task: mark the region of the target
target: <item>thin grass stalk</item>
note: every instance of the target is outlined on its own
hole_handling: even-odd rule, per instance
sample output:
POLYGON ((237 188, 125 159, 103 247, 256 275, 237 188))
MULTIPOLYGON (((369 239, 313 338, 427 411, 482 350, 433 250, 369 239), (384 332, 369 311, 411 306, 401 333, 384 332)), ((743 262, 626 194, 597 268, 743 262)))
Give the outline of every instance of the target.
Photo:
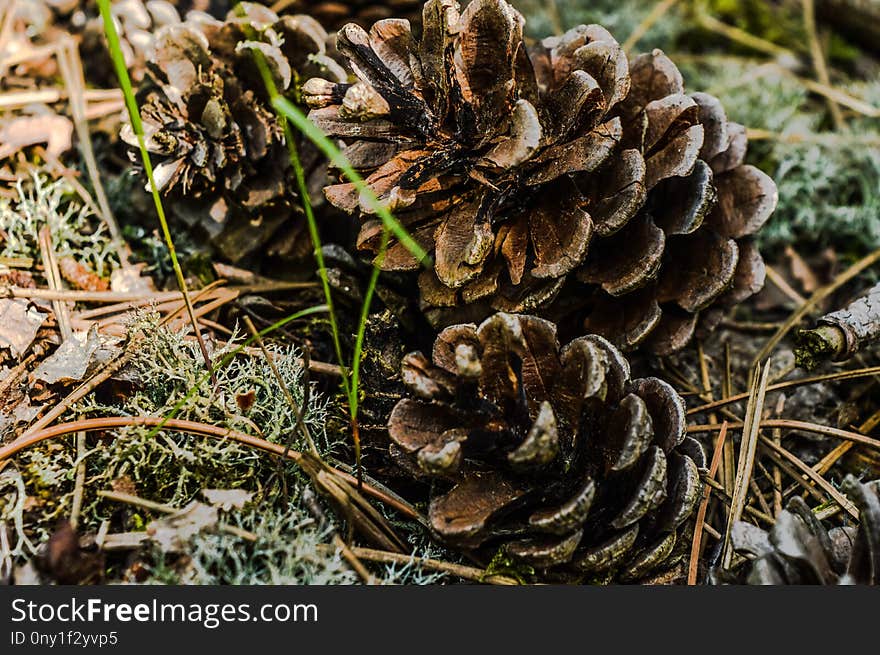
POLYGON ((381 263, 392 232, 422 263, 428 260, 428 256, 403 227, 380 202, 341 152, 298 108, 279 93, 262 53, 255 51, 253 55, 273 107, 283 128, 312 240, 326 302, 330 310, 331 329, 337 357, 343 372, 342 383, 348 402, 356 464, 358 484, 362 483, 361 458, 361 448, 358 424, 359 373, 367 318, 381 269, 381 263), (373 270, 363 303, 350 371, 346 366, 341 346, 341 338, 322 252, 320 236, 312 209, 304 173, 290 126, 291 123, 335 164, 358 189, 372 209, 381 217, 384 227, 380 251, 374 262, 373 270))
POLYGON ((141 159, 145 170, 164 239, 169 252, 179 289, 183 295, 192 328, 196 337, 207 368, 211 369, 211 359, 201 334, 200 328, 194 312, 187 285, 177 255, 166 217, 158 188, 155 182, 151 161, 146 146, 143 127, 130 78, 127 70, 118 35, 110 10, 110 0, 97 0, 103 22, 104 30, 115 71, 121 87, 132 128, 136 136, 141 159))
POLYGON ((349 402, 355 457, 358 486, 362 485, 361 448, 358 419, 359 399, 360 365, 362 361, 364 340, 369 313, 381 269, 381 264, 386 252, 390 235, 390 230, 386 227, 383 232, 378 255, 374 263, 367 289, 365 293, 357 331, 352 363, 349 402))
POLYGON ((414 239, 405 228, 378 199, 363 179, 355 170, 345 156, 327 136, 307 118, 303 112, 287 99, 277 94, 272 101, 273 107, 287 118, 298 130, 318 147, 333 165, 341 170, 346 178, 354 184, 369 208, 379 216, 385 226, 407 249, 411 254, 425 266, 429 265, 431 261, 427 253, 414 239))

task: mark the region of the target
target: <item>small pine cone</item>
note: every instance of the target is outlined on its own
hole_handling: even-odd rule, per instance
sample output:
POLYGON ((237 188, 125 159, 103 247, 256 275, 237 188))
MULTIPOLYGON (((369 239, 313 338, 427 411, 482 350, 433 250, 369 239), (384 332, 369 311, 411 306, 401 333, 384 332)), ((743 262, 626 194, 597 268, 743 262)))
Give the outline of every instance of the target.
MULTIPOLYGON (((775 524, 768 532, 748 523, 738 523, 731 534, 734 549, 752 559, 738 581, 759 585, 841 584, 880 585, 880 482, 860 483, 854 476, 847 476, 841 489, 859 511, 859 528, 849 526, 826 529, 800 497, 793 497, 786 510, 780 513, 775 524)), ((725 581, 725 575, 718 574, 715 581, 725 581)))
MULTIPOLYGON (((746 143, 744 128, 728 121, 718 100, 706 94, 685 95, 681 74, 660 50, 629 61, 614 38, 599 25, 581 26, 528 50, 523 39, 524 18, 503 0, 475 0, 461 13, 455 0, 432 0, 425 5, 422 38, 415 39, 404 21, 379 21, 368 32, 349 24, 338 33, 337 45, 360 79, 354 86, 311 79, 304 88, 312 120, 326 132, 347 142, 346 154, 377 195, 434 258, 434 267, 418 276, 422 303, 435 326, 483 318, 496 310, 578 318, 586 332, 602 334, 626 350, 644 344, 658 354, 681 349, 694 333, 701 311, 742 301, 763 286, 763 260, 749 239, 775 208, 776 185, 757 169, 742 164, 746 143)), ((358 242, 360 249, 376 252, 382 228, 351 184, 336 184, 324 190, 329 202, 364 219, 358 242)), ((393 242, 382 264, 386 270, 417 270, 419 265, 400 243, 393 242)))
MULTIPOLYGON (((312 250, 304 221, 292 219, 300 204, 291 191, 296 188, 281 125, 268 102, 265 87, 254 59, 254 50, 263 53, 278 89, 294 98, 298 81, 318 73, 345 80, 346 73, 338 63, 326 54, 327 34, 315 20, 305 16, 278 16, 264 6, 242 2, 221 22, 205 14, 189 14, 187 21, 158 30, 154 41, 155 58, 139 95, 147 148, 155 162, 155 181, 163 195, 175 201, 168 204, 177 218, 209 238, 221 255, 234 262, 270 244, 264 255, 304 254, 312 250)), ((317 200, 325 180, 324 162, 315 148, 303 139, 298 145, 299 155, 317 200)), ((138 163, 137 139, 127 124, 120 135, 130 147, 131 160, 138 163)))
MULTIPOLYGON (((181 17, 174 3, 164 0, 121 0, 111 4, 110 10, 114 20, 126 66, 133 81, 140 82, 144 77, 147 62, 152 56, 155 32, 165 26, 181 23, 181 17)), ((114 87, 118 85, 104 30, 103 19, 97 14, 88 21, 83 32, 80 53, 84 63, 85 73, 90 82, 104 86, 114 87)))
MULTIPOLYGON (((289 0, 283 11, 307 14, 315 18, 328 30, 336 30, 350 22, 355 22, 362 26, 367 27, 379 20, 391 18, 407 18, 414 27, 421 23, 422 0, 347 0, 289 0)), ((271 5, 276 3, 266 0, 265 4, 271 5)))
POLYGON ((672 387, 657 378, 631 379, 628 362, 610 342, 597 335, 579 337, 560 349, 554 324, 534 316, 497 313, 482 323, 449 326, 436 338, 431 361, 420 352, 405 356, 401 373, 411 395, 397 403, 388 421, 392 456, 414 476, 435 479, 428 516, 432 528, 447 542, 469 548, 504 548, 508 554, 540 569, 562 569, 585 575, 637 580, 658 567, 672 564, 676 540, 701 495, 700 469, 706 467, 702 446, 685 435, 684 403, 672 387))

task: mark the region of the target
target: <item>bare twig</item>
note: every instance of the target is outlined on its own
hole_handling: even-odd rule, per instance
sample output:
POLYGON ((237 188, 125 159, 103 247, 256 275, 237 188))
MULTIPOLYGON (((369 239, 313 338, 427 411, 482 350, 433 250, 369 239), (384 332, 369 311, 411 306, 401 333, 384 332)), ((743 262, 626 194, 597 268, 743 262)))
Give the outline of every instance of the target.
POLYGON ((839 361, 851 357, 862 348, 880 338, 880 284, 877 284, 860 297, 844 308, 822 316, 819 320, 816 329, 804 330, 797 334, 798 346, 795 351, 798 364, 807 369, 813 368, 824 359, 829 358, 839 361))
MULTIPOLYGON (((136 417, 109 417, 81 420, 37 430, 32 429, 12 442, 0 448, 0 462, 40 442, 73 433, 79 430, 88 432, 93 431, 109 430, 133 426, 155 427, 161 425, 162 429, 197 435, 217 439, 227 439, 275 455, 284 456, 284 446, 237 431, 198 422, 147 416, 136 417)), ((421 517, 412 508, 383 492, 365 484, 363 490, 369 495, 393 508, 408 518, 419 520, 421 517)), ((346 483, 357 485, 357 479, 350 474, 328 467, 330 472, 346 483)), ((305 458, 302 453, 290 450, 285 457, 299 464, 305 458)))
MULTIPOLYGON (((687 585, 696 585, 701 548, 702 534, 704 530, 706 514, 710 497, 710 488, 706 486, 696 517, 696 523, 690 556, 687 581, 687 585)), ((727 434, 727 422, 721 426, 712 457, 707 477, 713 479, 718 470, 727 434)))
POLYGON ((804 316, 814 307, 831 295, 836 290, 854 278, 863 271, 880 261, 880 248, 864 257, 837 276, 833 282, 816 290, 805 303, 800 306, 786 321, 780 329, 770 338, 761 351, 755 358, 755 362, 764 360, 792 328, 799 323, 804 316))

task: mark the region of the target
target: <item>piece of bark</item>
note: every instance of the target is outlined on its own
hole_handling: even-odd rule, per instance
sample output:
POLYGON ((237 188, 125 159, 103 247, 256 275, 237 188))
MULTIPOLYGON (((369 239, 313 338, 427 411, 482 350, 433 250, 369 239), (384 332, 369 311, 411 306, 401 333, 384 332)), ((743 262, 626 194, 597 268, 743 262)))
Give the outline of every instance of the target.
POLYGON ((880 338, 880 284, 876 284, 864 295, 851 303, 846 308, 827 314, 819 319, 817 327, 811 330, 803 330, 798 335, 798 346, 795 351, 798 365, 809 370, 816 367, 821 361, 828 359, 839 361, 848 359, 865 346, 880 338))

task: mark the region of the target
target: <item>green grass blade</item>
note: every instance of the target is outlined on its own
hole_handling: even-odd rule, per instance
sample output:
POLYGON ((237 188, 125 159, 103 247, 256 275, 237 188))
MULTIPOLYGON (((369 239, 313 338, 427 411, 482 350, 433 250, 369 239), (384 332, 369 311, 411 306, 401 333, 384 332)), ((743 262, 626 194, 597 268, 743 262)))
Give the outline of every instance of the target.
POLYGON ((166 245, 169 251, 178 286, 183 296, 187 312, 207 367, 211 368, 211 361, 198 324, 184 276, 177 255, 155 179, 151 162, 145 143, 143 126, 129 75, 127 70, 118 35, 110 10, 110 0, 98 0, 99 9, 102 17, 104 29, 115 71, 122 90, 132 128, 136 136, 139 150, 166 245))
POLYGON ((386 228, 383 232, 379 250, 364 297, 354 349, 351 373, 351 380, 352 394, 349 399, 352 416, 357 417, 359 402, 358 392, 360 377, 360 368, 362 357, 366 326, 372 301, 381 271, 381 264, 388 246, 390 231, 386 228))
POLYGON ((385 227, 409 250, 412 255, 426 266, 430 265, 431 260, 426 252, 413 238, 405 228, 378 199, 373 192, 334 143, 316 126, 308 118, 303 112, 283 96, 275 95, 272 100, 273 107, 282 114, 301 132, 321 150, 333 165, 340 169, 348 180, 353 183, 372 211, 379 215, 385 227))
MULTIPOLYGON (((341 337, 333 299, 322 249, 322 244, 316 220, 310 200, 307 182, 290 125, 283 114, 277 113, 278 118, 284 133, 291 165, 293 169, 304 211, 318 269, 326 304, 329 309, 329 317, 334 348, 342 373, 342 386, 347 399, 351 398, 350 374, 342 350, 341 337)), ((253 57, 270 98, 276 98, 280 96, 268 66, 262 53, 258 50, 254 50, 253 57)))

